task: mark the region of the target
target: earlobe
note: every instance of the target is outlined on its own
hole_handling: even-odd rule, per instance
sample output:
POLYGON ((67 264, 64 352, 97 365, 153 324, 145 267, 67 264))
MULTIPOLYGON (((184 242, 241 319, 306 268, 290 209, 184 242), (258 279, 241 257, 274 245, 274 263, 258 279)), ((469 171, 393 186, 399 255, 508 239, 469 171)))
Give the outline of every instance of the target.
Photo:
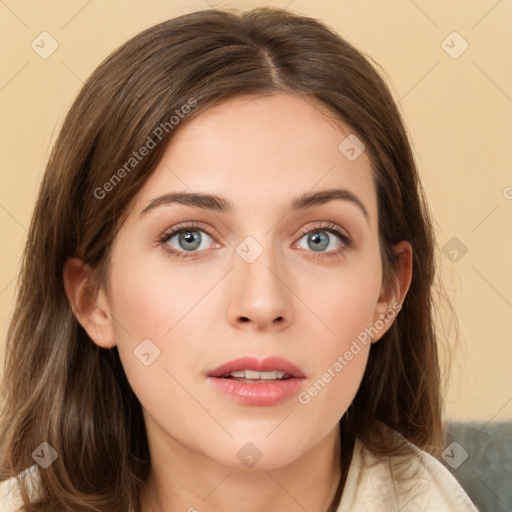
POLYGON ((92 271, 90 267, 77 258, 69 258, 64 265, 63 274, 63 278, 66 295, 74 314, 78 321, 86 331, 93 342, 103 348, 111 348, 116 345, 115 340, 112 318, 108 305, 108 298, 102 286, 97 294, 93 292, 91 287, 92 277, 92 271))
POLYGON ((375 311, 374 318, 374 325, 378 332, 372 339, 372 343, 380 340, 385 333, 392 325, 404 301, 412 280, 413 252, 411 244, 405 240, 392 247, 394 251, 398 256, 396 272, 397 276, 394 285, 394 293, 390 294, 388 290, 382 289, 375 311))

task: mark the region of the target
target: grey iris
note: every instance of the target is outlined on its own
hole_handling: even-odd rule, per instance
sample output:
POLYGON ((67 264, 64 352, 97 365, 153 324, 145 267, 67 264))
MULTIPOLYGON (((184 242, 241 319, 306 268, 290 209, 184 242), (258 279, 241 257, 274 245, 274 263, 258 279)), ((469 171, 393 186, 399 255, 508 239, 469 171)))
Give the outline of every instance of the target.
POLYGON ((308 235, 308 243, 313 241, 316 245, 316 249, 314 245, 312 246, 313 250, 323 250, 328 246, 329 242, 329 235, 325 232, 313 232, 308 235))
POLYGON ((198 248, 201 242, 201 238, 200 234, 196 231, 186 231, 179 234, 179 240, 180 246, 182 246, 184 250, 192 251, 198 248), (191 244, 192 246, 187 247, 187 244, 191 244), (182 242, 186 243, 183 247, 182 242))

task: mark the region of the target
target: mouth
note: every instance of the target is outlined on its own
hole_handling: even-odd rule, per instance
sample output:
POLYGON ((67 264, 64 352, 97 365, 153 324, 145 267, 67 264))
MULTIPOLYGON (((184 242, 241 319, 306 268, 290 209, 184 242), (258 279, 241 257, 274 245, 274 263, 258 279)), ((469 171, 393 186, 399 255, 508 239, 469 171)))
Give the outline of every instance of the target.
POLYGON ((225 375, 221 376, 217 378, 230 379, 234 379, 240 382, 255 383, 263 383, 268 381, 283 380, 287 380, 294 377, 282 371, 275 370, 266 372, 261 372, 247 369, 245 370, 233 371, 225 375))
POLYGON ((306 378, 305 374, 294 364, 280 357, 268 357, 262 360, 251 357, 243 357, 224 364, 208 373, 209 379, 214 388, 227 398, 243 405, 273 405, 281 402, 289 398, 301 388, 306 378))
POLYGON ((254 357, 242 357, 228 362, 211 371, 207 376, 218 378, 239 379, 254 382, 273 380, 287 380, 293 378, 305 378, 305 375, 300 368, 284 358, 273 356, 260 360, 254 357))

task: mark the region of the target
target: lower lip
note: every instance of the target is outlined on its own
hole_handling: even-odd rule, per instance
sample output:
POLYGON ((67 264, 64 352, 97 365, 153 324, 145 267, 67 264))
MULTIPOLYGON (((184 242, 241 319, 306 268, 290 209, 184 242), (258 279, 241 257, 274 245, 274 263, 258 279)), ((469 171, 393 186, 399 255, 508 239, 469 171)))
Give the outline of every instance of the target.
POLYGON ((257 381, 253 383, 242 382, 234 379, 211 377, 209 379, 215 388, 233 400, 241 404, 245 405, 268 406, 277 404, 284 401, 293 395, 298 393, 306 378, 292 378, 284 380, 268 381, 257 381))

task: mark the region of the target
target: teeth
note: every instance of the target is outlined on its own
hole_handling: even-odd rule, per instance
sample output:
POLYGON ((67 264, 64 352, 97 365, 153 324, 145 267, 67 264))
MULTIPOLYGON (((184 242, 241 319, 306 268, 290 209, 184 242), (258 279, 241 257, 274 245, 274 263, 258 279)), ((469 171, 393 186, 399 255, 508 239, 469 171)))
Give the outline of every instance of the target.
POLYGON ((226 375, 232 377, 239 378, 268 380, 282 379, 286 374, 285 372, 279 371, 262 372, 250 370, 242 370, 238 371, 234 371, 226 375))

